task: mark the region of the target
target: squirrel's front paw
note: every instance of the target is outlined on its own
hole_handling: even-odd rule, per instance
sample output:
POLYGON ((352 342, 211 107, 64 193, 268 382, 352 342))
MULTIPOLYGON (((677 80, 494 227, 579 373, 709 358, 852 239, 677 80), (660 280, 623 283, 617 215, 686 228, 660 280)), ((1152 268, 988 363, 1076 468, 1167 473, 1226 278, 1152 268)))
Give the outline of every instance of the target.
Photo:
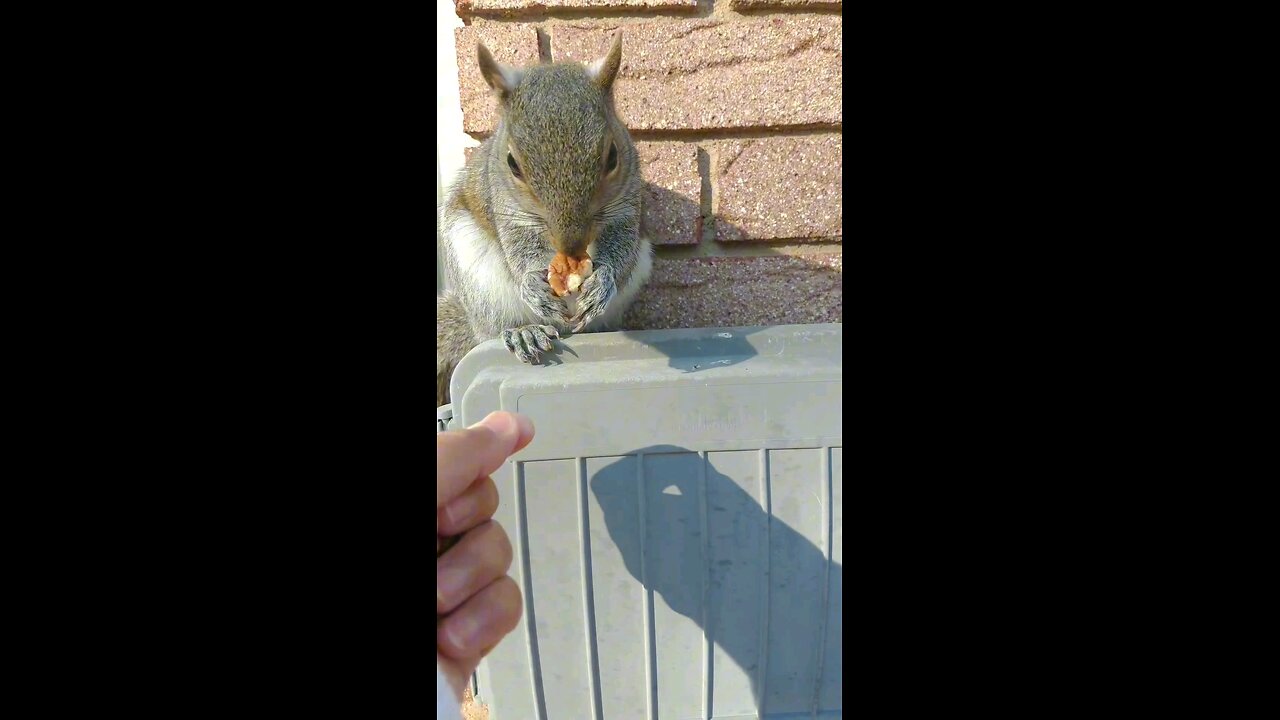
POLYGON ((616 287, 614 273, 608 265, 599 264, 594 267, 593 273, 581 284, 581 295, 579 300, 576 314, 569 320, 569 324, 573 326, 573 332, 579 332, 591 322, 605 311, 606 307, 616 294, 616 287))
POLYGON ((553 349, 552 338, 559 338, 558 329, 550 325, 528 325, 521 327, 502 331, 501 338, 508 350, 515 354, 523 363, 532 364, 540 360, 542 351, 549 352, 553 349))
POLYGON ((568 308, 564 300, 556 295, 549 284, 546 271, 540 270, 534 270, 526 273, 520 286, 520 297, 533 311, 540 318, 552 324, 565 324, 568 312, 568 308))

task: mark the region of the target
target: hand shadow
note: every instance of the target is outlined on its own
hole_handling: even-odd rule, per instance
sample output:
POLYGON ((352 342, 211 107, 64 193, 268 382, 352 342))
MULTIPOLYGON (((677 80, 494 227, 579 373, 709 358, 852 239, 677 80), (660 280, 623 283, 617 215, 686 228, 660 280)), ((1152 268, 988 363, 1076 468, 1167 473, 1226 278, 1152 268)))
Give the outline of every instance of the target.
MULTIPOLYGON (((698 454, 677 446, 652 446, 619 458, 590 475, 590 491, 602 513, 612 547, 593 547, 598 569, 609 563, 609 554, 620 554, 627 573, 643 586, 650 601, 646 621, 653 653, 648 675, 654 681, 659 718, 703 717, 704 703, 709 698, 712 717, 819 712, 821 717, 838 717, 842 710, 842 566, 828 561, 816 542, 779 519, 778 514, 801 518, 809 536, 819 538, 832 510, 818 494, 823 485, 820 449, 772 451, 768 454, 772 518, 761 505, 761 454, 757 451, 709 452, 705 464, 698 454), (713 643, 707 664, 705 641, 713 643)), ((598 629, 603 637, 627 629, 606 627, 608 622, 624 625, 635 621, 629 615, 613 619, 598 608, 609 600, 596 593, 598 629)), ((597 577, 619 600, 631 597, 621 589, 635 586, 625 577, 597 577)), ((602 648, 601 663, 611 651, 602 648)))

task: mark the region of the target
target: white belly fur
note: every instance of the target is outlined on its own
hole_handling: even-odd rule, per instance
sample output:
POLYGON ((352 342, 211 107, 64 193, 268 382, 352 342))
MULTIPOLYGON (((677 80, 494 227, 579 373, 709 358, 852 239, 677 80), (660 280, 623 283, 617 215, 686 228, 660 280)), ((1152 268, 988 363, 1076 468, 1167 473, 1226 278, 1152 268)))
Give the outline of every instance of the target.
POLYGON ((469 216, 463 215, 456 219, 445 229, 448 242, 454 251, 460 274, 469 284, 469 291, 478 297, 482 304, 498 314, 502 325, 508 328, 533 323, 536 319, 531 310, 520 298, 515 280, 512 276, 497 240, 488 236, 469 216))

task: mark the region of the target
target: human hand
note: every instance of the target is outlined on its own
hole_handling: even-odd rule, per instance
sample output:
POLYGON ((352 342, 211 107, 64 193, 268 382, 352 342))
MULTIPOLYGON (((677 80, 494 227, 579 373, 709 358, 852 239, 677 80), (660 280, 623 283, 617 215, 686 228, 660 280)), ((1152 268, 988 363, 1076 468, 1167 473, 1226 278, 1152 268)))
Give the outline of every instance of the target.
POLYGON ((522 611, 522 600, 516 583, 506 574, 512 561, 512 546, 503 528, 491 518, 498 505, 497 487, 490 477, 511 455, 528 445, 535 432, 531 421, 524 416, 496 411, 468 429, 437 433, 437 662, 459 698, 481 659, 515 628, 522 611))

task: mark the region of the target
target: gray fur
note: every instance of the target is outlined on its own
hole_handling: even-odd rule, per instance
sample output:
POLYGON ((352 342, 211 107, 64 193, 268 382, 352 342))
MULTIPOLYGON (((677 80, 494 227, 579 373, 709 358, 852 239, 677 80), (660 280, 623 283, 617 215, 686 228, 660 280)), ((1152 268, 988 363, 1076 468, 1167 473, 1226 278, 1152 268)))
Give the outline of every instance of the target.
POLYGON ((635 147, 613 108, 612 87, 622 60, 620 37, 607 56, 587 66, 577 63, 546 64, 517 69, 498 64, 481 44, 478 50, 481 72, 498 99, 500 119, 493 135, 481 144, 449 189, 439 213, 445 263, 453 287, 437 305, 438 405, 448 400, 439 392, 464 354, 481 341, 498 337, 521 362, 534 363, 553 349, 560 332, 590 332, 616 326, 650 273, 652 248, 639 234, 641 175, 635 147), (570 302, 555 296, 547 281, 547 268, 557 251, 571 255, 590 254, 594 269, 570 302), (616 146, 617 171, 606 171, 610 143, 616 146), (508 162, 509 151, 523 179, 517 179, 508 162))

